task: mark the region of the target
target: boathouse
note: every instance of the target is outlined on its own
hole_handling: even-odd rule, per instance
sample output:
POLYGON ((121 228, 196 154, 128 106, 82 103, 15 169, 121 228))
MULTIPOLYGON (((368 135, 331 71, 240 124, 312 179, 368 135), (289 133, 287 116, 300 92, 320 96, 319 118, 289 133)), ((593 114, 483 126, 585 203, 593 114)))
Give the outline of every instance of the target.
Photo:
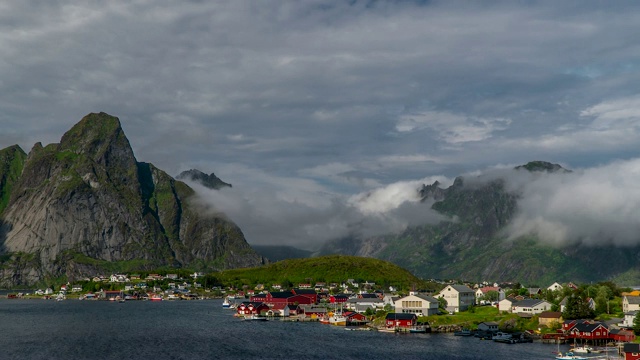
POLYGON ((385 323, 387 328, 409 328, 415 326, 417 322, 417 315, 412 313, 390 313, 386 315, 385 323))
POLYGON ((640 344, 636 343, 625 343, 623 347, 624 359, 627 360, 640 360, 640 344))

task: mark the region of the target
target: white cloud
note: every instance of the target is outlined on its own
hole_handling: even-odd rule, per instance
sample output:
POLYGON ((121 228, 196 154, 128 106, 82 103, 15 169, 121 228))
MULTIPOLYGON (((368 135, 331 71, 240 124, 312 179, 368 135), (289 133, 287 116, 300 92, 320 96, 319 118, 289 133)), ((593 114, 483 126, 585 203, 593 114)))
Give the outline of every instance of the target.
POLYGON ((467 116, 446 112, 427 111, 415 114, 402 115, 399 119, 395 129, 399 132, 411 132, 429 129, 437 132, 439 138, 448 143, 453 144, 482 141, 491 138, 494 132, 506 129, 512 121, 508 119, 498 118, 489 119, 472 116, 467 116))
POLYGON ((526 179, 511 177, 510 182, 512 189, 518 188, 522 194, 522 198, 518 203, 519 213, 506 230, 511 238, 531 234, 539 236, 545 242, 556 245, 565 245, 575 243, 580 243, 593 246, 598 245, 612 244, 624 246, 640 244, 640 186, 640 158, 631 160, 615 162, 608 165, 586 169, 564 174, 533 174, 526 179))

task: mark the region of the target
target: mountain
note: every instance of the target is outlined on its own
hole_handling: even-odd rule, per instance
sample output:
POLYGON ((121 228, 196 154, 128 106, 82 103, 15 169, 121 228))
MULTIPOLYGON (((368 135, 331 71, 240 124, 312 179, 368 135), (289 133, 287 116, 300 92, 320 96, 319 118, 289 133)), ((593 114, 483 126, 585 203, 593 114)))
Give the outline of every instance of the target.
POLYGON ((311 256, 313 252, 311 251, 305 250, 290 246, 281 246, 259 245, 252 245, 253 248, 261 255, 271 261, 279 261, 289 259, 303 258, 307 258, 311 256))
MULTIPOLYGON (((451 221, 443 221, 438 224, 410 227, 401 233, 368 238, 349 237, 330 241, 317 254, 341 254, 372 257, 387 260, 400 265, 417 275, 426 278, 502 281, 515 281, 542 285, 556 281, 590 282, 612 279, 630 285, 637 284, 640 279, 637 260, 640 256, 640 247, 620 248, 605 244, 599 247, 576 245, 555 248, 544 244, 533 237, 523 237, 513 240, 507 240, 503 230, 517 214, 519 194, 506 190, 504 179, 482 180, 458 177, 449 188, 441 188, 439 183, 424 185, 417 191, 424 201, 424 205, 448 217, 451 221)), ((570 171, 559 165, 541 161, 536 161, 516 168, 517 171, 547 172, 552 176, 570 171)))
POLYGON ((152 269, 163 266, 213 270, 260 265, 263 260, 247 243, 241 230, 231 221, 219 215, 208 215, 207 209, 197 207, 189 201, 195 192, 184 183, 176 180, 151 164, 137 161, 118 118, 102 113, 93 113, 86 116, 62 136, 60 143, 47 145, 35 144, 27 156, 17 145, 0 151, 0 286, 30 285, 42 280, 66 276, 70 279, 113 271, 152 269))
POLYGON ((218 190, 225 187, 232 187, 232 185, 223 181, 212 173, 208 175, 199 170, 195 169, 185 171, 181 172, 176 178, 182 180, 190 181, 199 183, 204 186, 210 189, 218 190))

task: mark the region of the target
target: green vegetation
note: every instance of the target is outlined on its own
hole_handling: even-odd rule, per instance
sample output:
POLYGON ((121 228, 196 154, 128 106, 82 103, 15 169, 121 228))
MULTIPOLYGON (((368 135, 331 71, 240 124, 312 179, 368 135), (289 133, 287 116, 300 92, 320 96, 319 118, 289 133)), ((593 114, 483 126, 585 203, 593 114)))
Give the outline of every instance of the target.
POLYGON ((15 184, 19 179, 21 175, 27 155, 24 152, 19 146, 16 145, 5 149, 0 150, 0 214, 2 213, 9 203, 11 192, 15 184))
POLYGON ((315 282, 343 282, 350 278, 359 282, 368 281, 380 286, 392 286, 402 289, 409 289, 413 288, 424 289, 433 288, 433 286, 414 276, 406 270, 388 262, 376 259, 348 256, 333 255, 315 258, 283 260, 263 267, 243 269, 227 270, 214 275, 223 283, 247 285, 278 283, 282 285, 315 282))

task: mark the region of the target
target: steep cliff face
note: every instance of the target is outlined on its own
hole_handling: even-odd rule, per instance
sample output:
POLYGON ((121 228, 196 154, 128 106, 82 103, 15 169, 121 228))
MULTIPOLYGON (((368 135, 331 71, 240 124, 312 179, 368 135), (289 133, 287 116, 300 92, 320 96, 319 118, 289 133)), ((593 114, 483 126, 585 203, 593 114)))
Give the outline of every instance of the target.
MULTIPOLYGON (((3 273, 0 284, 15 285, 32 283, 48 276, 56 277, 62 275, 73 277, 101 271, 105 262, 119 262, 124 266, 151 268, 159 266, 198 266, 202 269, 218 269, 259 264, 261 259, 246 242, 239 228, 227 219, 206 216, 190 205, 189 198, 194 193, 187 185, 174 179, 152 165, 137 162, 118 119, 104 113, 88 115, 64 135, 60 143, 46 146, 36 144, 27 157, 23 157, 23 167, 19 177, 0 185, 0 194, 9 193, 7 204, 1 214, 0 237, 3 273)), ((0 166, 8 167, 4 161, 0 166)))

